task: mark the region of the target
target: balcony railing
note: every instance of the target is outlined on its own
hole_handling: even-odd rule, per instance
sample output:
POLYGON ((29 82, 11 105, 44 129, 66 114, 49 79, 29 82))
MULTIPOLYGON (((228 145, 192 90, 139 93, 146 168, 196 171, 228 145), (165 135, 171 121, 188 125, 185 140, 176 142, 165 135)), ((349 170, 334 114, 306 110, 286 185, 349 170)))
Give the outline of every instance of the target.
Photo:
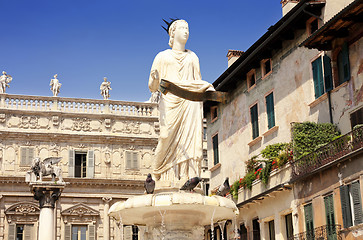
POLYGON ((18 110, 41 111, 57 111, 71 113, 79 113, 104 114, 102 113, 128 116, 157 116, 157 104, 153 103, 132 102, 109 100, 86 99, 54 97, 36 96, 18 95, 0 94, 0 108, 18 110))
POLYGON ((297 234, 293 236, 288 238, 288 240, 341 240, 342 238, 340 233, 341 227, 340 225, 325 225, 313 229, 313 231, 309 231, 297 234))
POLYGON ((311 174, 337 160, 352 153, 356 152, 363 147, 363 126, 356 129, 323 146, 311 153, 293 162, 292 163, 292 175, 291 180, 294 181, 302 177, 305 177, 311 174))

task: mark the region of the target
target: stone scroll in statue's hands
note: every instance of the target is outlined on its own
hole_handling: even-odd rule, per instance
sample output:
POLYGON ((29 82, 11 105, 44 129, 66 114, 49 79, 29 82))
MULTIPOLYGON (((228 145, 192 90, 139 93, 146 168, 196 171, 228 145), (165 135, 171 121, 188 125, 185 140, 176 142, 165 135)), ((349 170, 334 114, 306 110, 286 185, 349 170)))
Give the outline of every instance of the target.
MULTIPOLYGON (((180 82, 179 84, 176 84, 164 79, 161 79, 159 89, 160 93, 167 94, 167 92, 170 92, 179 97, 192 101, 211 101, 222 102, 224 103, 226 101, 227 93, 213 90, 212 91, 207 89, 204 90, 203 87, 196 88, 196 92, 194 89, 191 89, 191 84, 187 81, 180 82)), ((194 85, 198 85, 198 82, 194 81, 193 82, 194 85)), ((202 82, 199 85, 203 86, 206 83, 202 82)))

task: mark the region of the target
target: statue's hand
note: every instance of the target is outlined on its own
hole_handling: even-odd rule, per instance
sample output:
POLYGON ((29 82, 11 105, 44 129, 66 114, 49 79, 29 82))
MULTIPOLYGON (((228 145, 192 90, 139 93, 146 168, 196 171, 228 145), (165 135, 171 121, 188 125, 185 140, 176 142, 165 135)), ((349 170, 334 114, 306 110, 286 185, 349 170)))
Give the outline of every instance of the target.
POLYGON ((154 81, 158 81, 159 82, 160 81, 159 74, 157 70, 153 70, 151 73, 151 77, 152 77, 154 81))

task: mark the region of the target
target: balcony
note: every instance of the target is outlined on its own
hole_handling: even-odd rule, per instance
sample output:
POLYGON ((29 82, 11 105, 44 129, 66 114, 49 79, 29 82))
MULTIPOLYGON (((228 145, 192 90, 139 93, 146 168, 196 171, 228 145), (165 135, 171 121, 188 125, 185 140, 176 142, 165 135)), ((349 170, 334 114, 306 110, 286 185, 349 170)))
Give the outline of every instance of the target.
POLYGON ((325 225, 316 228, 315 227, 313 231, 309 231, 297 234, 293 236, 288 238, 288 240, 324 240, 328 239, 329 240, 341 240, 342 238, 340 233, 341 227, 340 225, 325 225))
POLYGON ((291 163, 292 167, 292 172, 291 183, 311 175, 324 169, 329 167, 333 164, 342 161, 348 157, 352 157, 356 155, 361 152, 363 145, 363 126, 356 129, 323 146, 311 153, 291 163))

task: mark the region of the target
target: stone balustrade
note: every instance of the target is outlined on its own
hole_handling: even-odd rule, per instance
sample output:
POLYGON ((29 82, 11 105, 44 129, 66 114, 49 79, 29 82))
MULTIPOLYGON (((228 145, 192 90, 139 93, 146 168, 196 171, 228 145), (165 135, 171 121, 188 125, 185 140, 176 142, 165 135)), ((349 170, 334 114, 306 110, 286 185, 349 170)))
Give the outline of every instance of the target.
POLYGON ((84 99, 76 98, 47 97, 43 96, 14 95, 6 94, 0 94, 0 109, 24 110, 33 111, 55 111, 69 113, 79 113, 102 114, 111 114, 125 116, 158 116, 157 108, 157 104, 153 103, 133 102, 110 100, 84 99))

